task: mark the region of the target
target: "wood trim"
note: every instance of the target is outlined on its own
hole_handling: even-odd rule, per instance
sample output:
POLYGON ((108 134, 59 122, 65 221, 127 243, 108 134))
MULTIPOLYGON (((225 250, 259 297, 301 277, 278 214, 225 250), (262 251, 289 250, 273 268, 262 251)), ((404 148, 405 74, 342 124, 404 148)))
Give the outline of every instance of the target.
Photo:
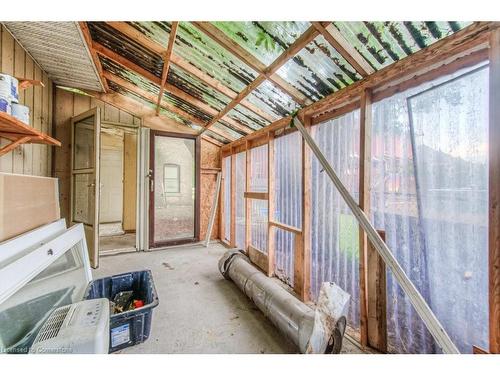
POLYGON ((353 102, 343 105, 328 112, 322 114, 316 117, 313 117, 311 121, 311 125, 316 125, 336 118, 346 114, 360 108, 360 101, 358 100, 353 101, 353 102))
MULTIPOLYGON (((367 337, 368 346, 383 353, 387 352, 387 322, 386 269, 384 261, 369 241, 367 249, 367 315, 368 330, 367 337)), ((381 238, 385 241, 385 231, 378 231, 381 238)))
POLYGON ((318 30, 329 43, 363 78, 375 72, 375 71, 356 49, 355 49, 331 23, 324 27, 320 22, 312 22, 313 26, 318 30))
POLYGON ((293 233, 297 235, 301 235, 302 234, 302 230, 299 228, 285 224, 279 222, 273 221, 269 221, 269 225, 280 229, 288 232, 293 233))
POLYGON ((174 21, 171 26, 171 29, 169 37, 168 45, 166 53, 164 55, 163 62, 162 75, 159 93, 158 97, 157 102, 156 114, 158 115, 160 110, 160 106, 162 101, 163 95, 165 88, 165 84, 167 80, 171 57, 172 54, 178 27, 178 22, 174 21))
MULTIPOLYGON (((244 198, 250 199, 263 200, 268 200, 269 198, 269 193, 265 192, 244 192, 244 198)), ((232 154, 235 155, 237 154, 232 154)))
MULTIPOLYGON (((369 90, 365 90, 362 95, 361 99, 360 128, 360 145, 359 168, 359 207, 369 218, 370 200, 370 177, 371 155, 371 132, 372 122, 371 93, 369 90)), ((367 261, 368 241, 367 236, 361 226, 359 228, 359 271, 360 305, 360 331, 361 345, 368 346, 368 332, 369 328, 368 321, 368 313, 367 274, 367 261)))
POLYGON ((472 353, 475 354, 493 354, 491 353, 490 353, 484 349, 477 346, 473 345, 473 349, 472 353))
POLYGON ((275 206, 275 176, 274 159, 275 155, 274 140, 274 133, 270 132, 268 135, 268 236, 267 240, 268 268, 268 276, 271 277, 274 275, 275 267, 275 227, 269 224, 274 220, 275 206))
POLYGON ((103 69, 99 58, 94 48, 94 44, 89 30, 86 22, 79 21, 78 24, 91 57, 102 85, 104 92, 110 91, 107 82, 103 76, 103 69))
POLYGON ((251 262, 264 272, 264 273, 268 274, 269 273, 268 264, 269 264, 268 257, 266 254, 254 247, 250 245, 249 244, 248 251, 248 256, 251 262))
POLYGON ((500 354, 500 151, 497 145, 500 144, 500 107, 498 104, 500 101, 500 28, 491 33, 490 41, 489 102, 489 193, 489 312, 489 351, 496 354, 500 354))
POLYGON ((200 137, 195 135, 155 130, 150 130, 150 149, 149 153, 150 167, 152 178, 149 180, 154 182, 155 176, 154 160, 155 140, 156 136, 161 136, 175 138, 192 139, 195 143, 195 193, 194 232, 194 237, 177 239, 167 241, 155 242, 154 237, 154 204, 155 200, 154 198, 155 190, 152 191, 148 185, 149 193, 149 229, 149 247, 152 249, 159 248, 187 243, 190 243, 199 241, 200 225, 200 205, 201 155, 201 146, 200 137))

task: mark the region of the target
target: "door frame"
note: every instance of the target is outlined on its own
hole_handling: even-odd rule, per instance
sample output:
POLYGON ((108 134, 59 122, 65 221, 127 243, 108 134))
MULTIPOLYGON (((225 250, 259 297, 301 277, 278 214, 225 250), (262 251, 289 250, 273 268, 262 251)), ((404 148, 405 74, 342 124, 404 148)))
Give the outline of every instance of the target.
POLYGON ((72 225, 78 222, 73 221, 74 217, 74 200, 75 196, 74 191, 75 186, 74 182, 76 173, 74 169, 75 157, 75 124, 90 117, 94 117, 94 145, 94 163, 93 168, 87 168, 92 170, 93 177, 94 199, 94 206, 93 225, 82 223, 86 234, 88 233, 90 238, 87 239, 87 246, 89 253, 90 264, 92 268, 98 268, 99 264, 99 214, 100 192, 100 134, 101 112, 99 107, 95 107, 78 115, 71 118, 71 132, 70 189, 70 216, 69 220, 72 225))
POLYGON ((150 131, 149 170, 149 210, 148 214, 149 220, 148 227, 149 239, 149 249, 155 249, 189 243, 199 242, 200 224, 200 191, 201 149, 200 137, 196 135, 155 130, 151 129, 150 131), (193 139, 195 143, 195 196, 194 219, 194 238, 189 238, 177 239, 155 243, 154 238, 154 190, 151 189, 151 185, 154 184, 154 165, 155 137, 158 136, 162 136, 172 138, 193 139))

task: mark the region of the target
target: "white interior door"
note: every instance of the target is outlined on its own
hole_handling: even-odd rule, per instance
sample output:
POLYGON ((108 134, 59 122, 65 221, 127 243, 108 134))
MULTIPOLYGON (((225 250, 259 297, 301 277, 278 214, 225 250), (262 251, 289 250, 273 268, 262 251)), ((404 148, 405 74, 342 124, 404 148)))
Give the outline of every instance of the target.
POLYGON ((99 176, 100 148, 100 108, 94 108, 71 119, 72 136, 71 165, 71 223, 82 223, 84 226, 90 263, 93 268, 97 268, 99 263, 99 211, 100 189, 95 188, 100 186, 99 176))

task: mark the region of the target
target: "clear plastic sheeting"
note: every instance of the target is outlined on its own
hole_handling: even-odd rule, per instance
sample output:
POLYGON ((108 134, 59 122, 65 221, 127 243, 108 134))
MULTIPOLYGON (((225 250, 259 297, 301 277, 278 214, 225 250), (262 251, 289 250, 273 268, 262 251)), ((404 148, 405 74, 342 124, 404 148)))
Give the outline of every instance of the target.
POLYGON ((278 228, 274 228, 275 244, 275 276, 293 288, 294 282, 294 274, 295 234, 278 228))
MULTIPOLYGON (((374 226, 386 231, 386 242, 409 277, 416 286, 461 352, 470 353, 473 345, 488 348, 488 249, 487 245, 488 149, 488 70, 484 68, 462 76, 460 72, 451 77, 445 77, 374 104, 373 109, 371 207, 374 226)), ((389 271, 387 275, 388 341, 390 349, 403 353, 433 353, 439 350, 422 322, 392 275, 389 271)))
POLYGON ((236 232, 235 243, 238 248, 245 250, 245 202, 244 194, 245 190, 246 174, 246 152, 241 152, 236 155, 236 162, 235 168, 236 172, 235 187, 235 220, 236 232))
POLYGON ((274 153, 275 193, 275 205, 274 220, 278 222, 299 228, 301 227, 302 213, 302 138, 299 132, 294 132, 283 136, 276 137, 274 141, 274 153))
POLYGON ((268 202, 265 200, 258 200, 252 199, 250 204, 251 206, 251 245, 258 250, 263 252, 267 254, 268 228, 268 202))
MULTIPOLYGON (((355 329, 359 328, 359 244, 358 223, 331 180, 323 170, 318 160, 313 155, 312 160, 311 180, 312 232, 311 261, 311 292, 313 300, 317 300, 321 282, 333 281, 351 295, 348 316, 348 324, 355 329)), ((350 113, 311 128, 314 139, 343 182, 355 199, 359 198, 359 109, 350 113)))
POLYGON ((267 144, 250 149, 251 164, 250 187, 250 192, 268 192, 268 148, 267 144))
POLYGON ((230 234, 231 222, 231 157, 229 156, 223 159, 224 177, 224 203, 223 201, 224 207, 224 236, 226 241, 230 241, 230 237, 231 233, 230 234))

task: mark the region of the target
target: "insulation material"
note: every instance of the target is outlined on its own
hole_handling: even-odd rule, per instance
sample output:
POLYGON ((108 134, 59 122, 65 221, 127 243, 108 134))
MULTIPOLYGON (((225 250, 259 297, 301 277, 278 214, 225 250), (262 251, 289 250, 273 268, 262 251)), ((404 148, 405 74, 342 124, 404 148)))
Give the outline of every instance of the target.
POLYGON ((235 243, 237 247, 241 249, 245 249, 245 201, 244 194, 245 190, 246 174, 246 152, 241 152, 236 155, 236 163, 235 167, 236 171, 235 202, 235 209, 236 231, 235 243))
POLYGON ((268 228, 268 202, 264 200, 258 200, 252 199, 250 204, 251 208, 251 245, 258 250, 267 254, 268 228))
MULTIPOLYGON (((311 189, 312 224, 311 269, 311 292, 313 300, 317 299, 321 283, 327 281, 334 282, 351 295, 351 302, 347 316, 348 324, 355 329, 359 328, 359 238, 357 221, 329 178, 323 171, 319 161, 313 155, 311 175, 312 184, 311 189)), ((316 126, 312 127, 312 136, 353 197, 357 199, 359 195, 358 187, 359 181, 359 109, 340 117, 316 126)))
POLYGON ((230 241, 231 231, 231 157, 230 156, 223 158, 223 166, 224 170, 223 174, 224 178, 223 184, 224 190, 223 198, 224 196, 224 236, 226 241, 230 241))
POLYGON ((268 192, 268 149, 267 144, 250 149, 252 150, 250 151, 251 163, 250 190, 252 192, 268 192))
MULTIPOLYGON (((488 312, 487 181, 488 71, 483 69, 440 85, 463 72, 421 86, 373 104, 371 207, 374 227, 385 230, 387 244, 461 352, 471 353, 473 345, 488 347, 488 312)), ((430 353, 439 351, 434 341, 389 271, 387 285, 388 342, 391 349, 403 353, 430 353)))

